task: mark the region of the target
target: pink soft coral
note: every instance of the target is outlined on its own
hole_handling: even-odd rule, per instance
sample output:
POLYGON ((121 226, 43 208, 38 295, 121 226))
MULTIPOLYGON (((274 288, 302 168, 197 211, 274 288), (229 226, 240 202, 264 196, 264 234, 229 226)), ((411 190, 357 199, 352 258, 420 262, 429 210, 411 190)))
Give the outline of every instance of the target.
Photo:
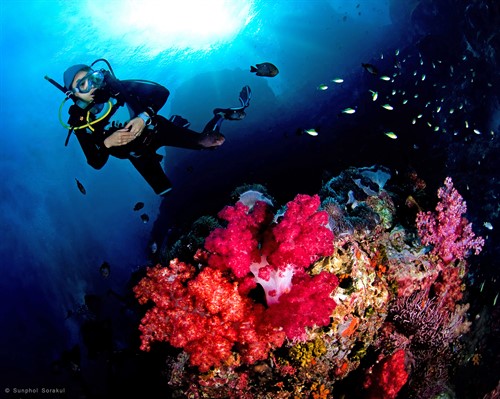
POLYGON ((249 273, 250 264, 260 260, 259 247, 260 236, 261 230, 267 226, 271 220, 271 216, 268 210, 268 205, 264 202, 258 201, 250 212, 248 207, 241 202, 237 202, 235 206, 227 206, 217 215, 222 219, 228 222, 227 227, 223 228, 218 228, 212 231, 205 241, 205 248, 210 252, 208 260, 210 265, 221 270, 231 269, 238 278, 242 278, 249 273))
POLYGON ((436 213, 428 212, 418 212, 416 222, 419 234, 424 245, 432 244, 434 247, 431 252, 441 257, 446 265, 456 259, 462 260, 467 256, 470 250, 474 250, 476 255, 479 254, 484 244, 484 239, 481 237, 476 237, 472 230, 472 225, 466 218, 462 216, 467 210, 466 203, 458 192, 453 186, 452 179, 448 176, 443 183, 446 185, 438 190, 438 197, 441 201, 436 205, 436 213))
POLYGON ((258 201, 252 209, 238 202, 234 207, 227 206, 219 213, 220 217, 228 222, 227 227, 214 230, 205 241, 205 248, 209 251, 208 264, 221 270, 230 269, 243 282, 242 287, 252 287, 247 275, 251 272, 253 280, 263 286, 269 305, 278 301, 281 294, 290 290, 292 277, 295 271, 302 271, 321 257, 331 255, 333 251, 333 233, 327 228, 328 216, 325 211, 319 211, 320 200, 318 195, 311 196, 300 194, 293 200, 289 202, 283 218, 278 224, 272 225, 268 205, 258 201))
POLYGON ((287 204, 287 208, 283 218, 272 230, 262 246, 262 252, 267 258, 269 264, 279 267, 290 264, 297 268, 306 268, 323 256, 330 256, 333 252, 333 241, 334 237, 332 231, 326 227, 328 223, 328 214, 324 211, 318 211, 320 200, 318 195, 310 196, 303 194, 298 194, 295 199, 287 204))

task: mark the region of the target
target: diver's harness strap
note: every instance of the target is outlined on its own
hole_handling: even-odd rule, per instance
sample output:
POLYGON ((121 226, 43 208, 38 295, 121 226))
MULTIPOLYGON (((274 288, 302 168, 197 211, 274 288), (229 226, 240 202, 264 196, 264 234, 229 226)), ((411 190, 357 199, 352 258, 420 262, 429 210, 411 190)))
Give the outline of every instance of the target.
POLYGON ((96 119, 92 120, 91 117, 92 116, 91 109, 97 104, 93 101, 83 109, 76 104, 71 105, 69 111, 70 116, 68 121, 69 125, 65 125, 60 119, 61 124, 69 130, 65 143, 66 147, 68 143, 71 135, 75 130, 85 129, 88 128, 92 131, 94 131, 93 125, 94 125, 106 119, 110 119, 122 104, 121 102, 114 104, 108 99, 107 104, 108 108, 103 115, 96 119))

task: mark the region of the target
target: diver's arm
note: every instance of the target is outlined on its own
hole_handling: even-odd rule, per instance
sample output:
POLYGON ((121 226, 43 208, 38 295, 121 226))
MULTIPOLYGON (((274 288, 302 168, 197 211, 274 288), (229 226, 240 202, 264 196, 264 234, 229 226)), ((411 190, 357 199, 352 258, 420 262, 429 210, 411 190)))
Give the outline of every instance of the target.
MULTIPOLYGON (((136 116, 145 113, 148 118, 153 118, 165 104, 170 93, 164 86, 158 84, 142 82, 143 81, 122 81, 122 84, 127 94, 125 101, 132 111, 136 116)), ((146 124, 148 120, 144 120, 146 124)))
POLYGON ((88 164, 92 167, 96 169, 101 169, 106 163, 109 157, 109 154, 103 144, 102 145, 98 144, 93 136, 85 132, 76 131, 75 134, 85 155, 88 164))
POLYGON ((141 113, 146 112, 150 118, 157 114, 159 110, 163 107, 169 96, 169 91, 163 86, 153 82, 138 80, 119 80, 110 73, 108 71, 105 75, 106 89, 110 92, 112 96, 116 98, 123 103, 126 103, 134 115, 137 116, 141 113))

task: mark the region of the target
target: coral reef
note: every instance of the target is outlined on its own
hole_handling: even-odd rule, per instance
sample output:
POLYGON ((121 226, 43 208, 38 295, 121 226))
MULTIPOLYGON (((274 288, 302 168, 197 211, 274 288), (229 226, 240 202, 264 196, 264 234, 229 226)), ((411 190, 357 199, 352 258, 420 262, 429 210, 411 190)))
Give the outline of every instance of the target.
POLYGON ((140 327, 143 350, 154 350, 154 342, 165 342, 181 351, 168 358, 166 376, 177 397, 203 398, 396 398, 400 394, 410 398, 430 398, 450 392, 450 367, 461 347, 460 340, 471 326, 467 316, 468 304, 462 302, 469 255, 480 251, 484 243, 481 237, 475 237, 465 215, 465 203, 448 178, 438 194, 440 200, 435 213, 419 210, 414 225, 401 225, 397 210, 406 203, 396 204, 396 197, 385 188, 390 175, 386 168, 375 166, 369 168, 349 169, 327 182, 317 195, 298 195, 278 211, 267 193, 244 189, 236 193, 237 202, 223 209, 192 259, 172 259, 168 266, 157 265, 133 288, 139 302, 147 306, 140 327))

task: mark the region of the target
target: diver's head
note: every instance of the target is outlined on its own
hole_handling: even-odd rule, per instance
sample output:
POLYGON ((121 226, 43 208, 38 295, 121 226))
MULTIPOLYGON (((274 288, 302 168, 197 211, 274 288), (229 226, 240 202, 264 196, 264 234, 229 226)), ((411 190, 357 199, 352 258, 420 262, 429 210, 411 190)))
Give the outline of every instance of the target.
POLYGON ((63 75, 65 88, 73 93, 77 98, 86 102, 91 102, 94 98, 94 92, 102 86, 104 81, 104 74, 100 71, 95 71, 87 65, 81 64, 77 64, 67 69, 63 75))

